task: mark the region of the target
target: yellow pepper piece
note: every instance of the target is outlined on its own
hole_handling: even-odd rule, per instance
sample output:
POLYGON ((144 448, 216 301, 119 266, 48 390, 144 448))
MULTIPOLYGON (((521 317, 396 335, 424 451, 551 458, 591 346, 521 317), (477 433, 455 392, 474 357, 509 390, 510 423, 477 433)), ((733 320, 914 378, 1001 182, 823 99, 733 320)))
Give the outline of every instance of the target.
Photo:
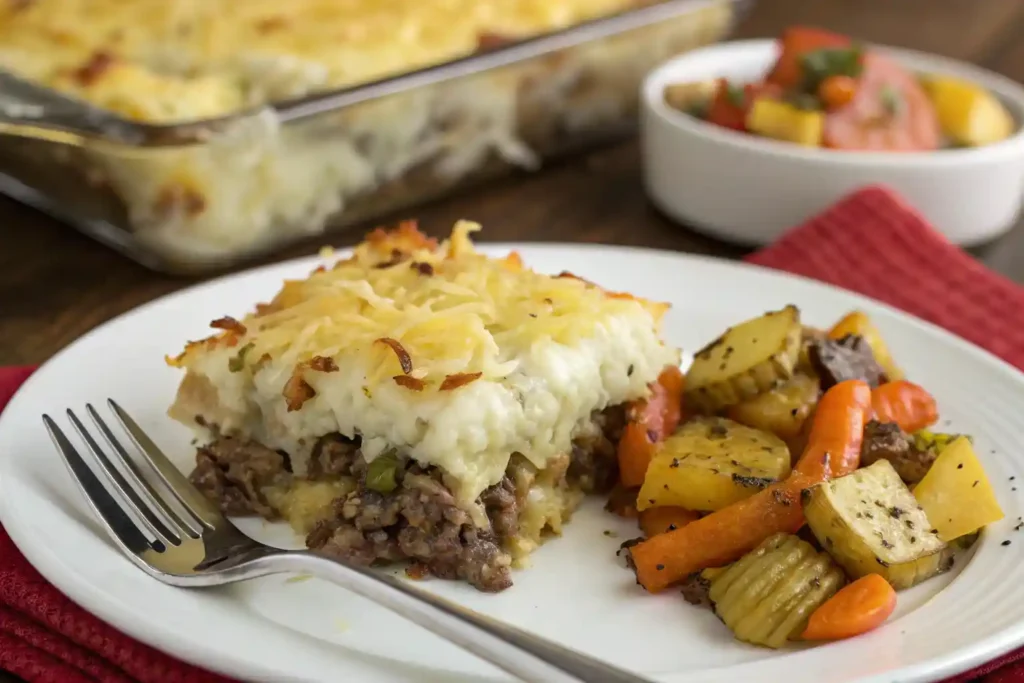
POLYGON ((776 99, 763 97, 755 99, 746 117, 746 128, 757 135, 807 146, 821 146, 824 117, 823 112, 804 110, 776 99))
POLYGON ((913 490, 913 494, 925 512, 940 540, 948 542, 975 532, 987 525, 1003 519, 1004 515, 981 463, 978 459, 968 438, 961 436, 942 450, 924 477, 913 490))
POLYGON ((943 133, 954 142, 967 146, 978 146, 994 143, 1007 138, 1014 132, 1016 125, 1011 114, 995 96, 984 88, 970 82, 947 77, 933 77, 924 80, 924 86, 936 110, 943 133))

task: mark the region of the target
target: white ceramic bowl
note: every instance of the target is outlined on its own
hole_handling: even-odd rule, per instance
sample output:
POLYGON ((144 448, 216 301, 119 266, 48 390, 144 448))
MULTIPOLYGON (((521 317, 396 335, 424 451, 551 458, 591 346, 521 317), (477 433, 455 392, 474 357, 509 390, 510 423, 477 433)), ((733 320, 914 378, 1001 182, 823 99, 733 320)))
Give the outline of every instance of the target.
MULTIPOLYGON (((1007 231, 1018 219, 1024 194, 1024 130, 1004 141, 979 148, 918 153, 847 152, 797 146, 720 128, 668 107, 662 94, 667 84, 724 77, 746 83, 761 78, 778 55, 774 40, 753 40, 726 43, 685 53, 653 71, 643 83, 641 125, 645 186, 653 202, 669 216, 714 237, 746 245, 764 245, 851 192, 869 185, 885 185, 897 192, 952 241, 965 246, 983 243, 1007 231)), ((1024 87, 992 72, 947 58, 901 49, 874 46, 916 72, 944 74, 971 80, 990 90, 1005 103, 1019 123, 1024 119, 1024 87)))

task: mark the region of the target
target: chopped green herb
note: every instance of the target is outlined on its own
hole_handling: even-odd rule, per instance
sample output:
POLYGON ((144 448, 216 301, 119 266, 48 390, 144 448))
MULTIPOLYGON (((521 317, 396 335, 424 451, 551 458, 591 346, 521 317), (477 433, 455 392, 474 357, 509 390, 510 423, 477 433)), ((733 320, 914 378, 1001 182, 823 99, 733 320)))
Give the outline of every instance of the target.
POLYGON ((899 93, 891 85, 885 85, 880 88, 879 93, 882 105, 889 116, 895 116, 901 111, 903 102, 899 93))
POLYGON ((686 113, 694 117, 706 121, 710 107, 710 103, 706 101, 695 101, 687 106, 686 113))
POLYGON ((794 92, 787 95, 785 99, 787 102, 798 109, 806 111, 819 111, 823 109, 822 103, 818 97, 811 94, 800 92, 794 92))
POLYGON ((369 463, 366 472, 366 488, 381 493, 391 493, 397 486, 396 475, 399 463, 396 454, 386 453, 379 456, 369 463))
POLYGON ((863 68, 862 62, 863 48, 857 44, 847 48, 823 48, 805 53, 801 58, 804 77, 803 92, 815 93, 822 81, 831 76, 843 75, 855 78, 859 77, 863 68))
POLYGON ((252 343, 248 343, 239 349, 236 355, 229 359, 228 364, 228 368, 230 372, 235 373, 242 371, 245 367, 244 363, 245 357, 249 351, 253 348, 254 344, 252 343))
POLYGON ((726 94, 731 104, 739 108, 744 108, 746 100, 744 89, 740 86, 730 83, 725 83, 726 94))

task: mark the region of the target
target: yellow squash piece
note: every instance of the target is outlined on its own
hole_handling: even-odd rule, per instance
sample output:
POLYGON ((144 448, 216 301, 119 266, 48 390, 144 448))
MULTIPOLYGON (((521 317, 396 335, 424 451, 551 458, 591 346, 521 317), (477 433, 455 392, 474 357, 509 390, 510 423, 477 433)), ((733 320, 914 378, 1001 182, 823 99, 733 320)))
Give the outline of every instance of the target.
POLYGON ((729 329, 725 333, 696 353, 692 364, 687 372, 684 395, 686 404, 694 412, 712 413, 773 388, 791 377, 800 354, 802 330, 798 308, 791 305, 781 310, 770 312, 729 329))
POLYGON ((953 551, 936 533, 929 517, 903 482, 889 461, 883 459, 850 474, 815 486, 803 491, 804 510, 808 525, 824 549, 855 579, 873 573, 881 574, 897 590, 908 588, 950 568, 953 551))
POLYGON ((943 133, 959 145, 975 147, 1004 140, 1016 131, 1016 123, 1008 110, 994 95, 982 87, 968 81, 939 76, 925 79, 924 86, 936 110, 943 133))
POLYGON ((914 489, 914 496, 927 515, 941 540, 948 542, 975 532, 987 525, 1003 519, 1004 515, 984 470, 968 438, 961 436, 940 451, 939 455, 925 476, 914 489))
POLYGON ((828 333, 828 337, 835 340, 841 339, 849 335, 856 335, 862 337, 870 347, 875 359, 884 370, 889 381, 896 381, 904 379, 904 374, 895 363, 887 346, 880 332, 865 312, 853 311, 840 320, 828 333))
POLYGON ((725 418, 705 417, 689 421, 675 434, 660 444, 649 466, 637 500, 637 509, 641 511, 651 507, 671 506, 700 511, 715 511, 750 496, 787 476, 790 471, 790 453, 785 443, 772 434, 744 426, 725 418))
POLYGON ((750 132, 769 138, 808 146, 821 147, 824 119, 823 112, 800 109, 788 103, 771 98, 762 97, 755 100, 747 114, 745 122, 747 128, 750 132))
POLYGON ((818 402, 820 391, 820 379, 807 374, 798 373, 785 383, 757 396, 730 407, 727 411, 728 418, 747 426, 772 433, 784 440, 794 439, 799 435, 804 423, 818 402))
POLYGON ((723 570, 705 571, 703 577, 710 582, 709 597, 714 604, 715 612, 740 641, 773 648, 780 648, 804 631, 811 614, 843 585, 846 576, 826 553, 817 551, 808 543, 792 535, 779 533, 769 538, 754 550, 723 570))

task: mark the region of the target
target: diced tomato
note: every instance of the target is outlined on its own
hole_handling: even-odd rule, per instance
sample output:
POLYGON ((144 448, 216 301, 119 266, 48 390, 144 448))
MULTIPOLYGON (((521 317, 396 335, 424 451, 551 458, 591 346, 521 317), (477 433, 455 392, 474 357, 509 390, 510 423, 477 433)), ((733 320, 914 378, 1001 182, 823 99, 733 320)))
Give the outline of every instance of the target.
POLYGON ((745 129, 745 96, 741 87, 730 84, 726 79, 719 79, 718 84, 707 115, 707 121, 726 128, 741 131, 745 129))
POLYGON ((760 82, 756 83, 749 83, 743 86, 732 85, 725 79, 719 79, 715 94, 708 112, 707 120, 717 125, 739 131, 746 131, 745 121, 747 114, 755 99, 760 96, 781 97, 783 90, 774 84, 760 82))
POLYGON ((849 104, 826 114, 823 135, 824 146, 836 149, 870 151, 929 151, 937 149, 941 142, 941 130, 936 111, 924 89, 911 73, 884 55, 868 52, 863 58, 863 70, 858 81, 857 93, 849 104))
POLYGON ((785 89, 790 89, 799 86, 803 78, 802 56, 811 51, 829 48, 842 48, 851 46, 852 42, 848 37, 813 27, 795 26, 785 30, 779 40, 780 54, 766 80, 785 89))

